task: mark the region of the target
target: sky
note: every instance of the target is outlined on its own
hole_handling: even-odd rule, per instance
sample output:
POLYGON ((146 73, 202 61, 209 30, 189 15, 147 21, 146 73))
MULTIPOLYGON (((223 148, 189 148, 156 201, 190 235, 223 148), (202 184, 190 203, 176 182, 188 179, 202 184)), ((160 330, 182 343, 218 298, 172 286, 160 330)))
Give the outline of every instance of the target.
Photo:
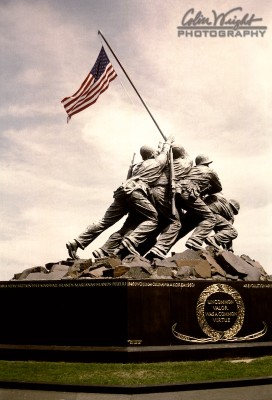
MULTIPOLYGON (((219 175, 225 196, 239 201, 241 209, 234 222, 239 234, 234 243, 234 252, 238 255, 246 254, 260 263, 268 273, 272 274, 271 251, 272 242, 271 137, 272 115, 272 10, 268 1, 239 0, 209 0, 202 2, 191 0, 21 0, 0 0, 0 79, 2 95, 0 102, 0 145, 1 150, 0 189, 1 219, 0 242, 0 280, 11 280, 14 274, 29 268, 67 259, 68 255, 65 243, 75 238, 91 223, 100 219, 112 201, 113 192, 125 179, 132 156, 136 151, 136 161, 140 161, 139 148, 144 144, 156 146, 161 139, 160 133, 113 56, 105 44, 105 49, 118 75, 94 105, 74 116, 68 124, 61 100, 76 91, 94 64, 103 42, 97 31, 101 31, 119 59, 165 136, 174 135, 176 142, 182 144, 193 159, 200 153, 208 154, 213 161, 212 167, 219 175), (191 9, 212 20, 212 9, 219 15, 236 7, 243 7, 236 13, 241 17, 247 14, 262 18, 261 25, 268 28, 263 36, 229 37, 192 37, 178 36, 178 28, 185 13, 191 9)), ((111 233, 119 229, 122 224, 122 220, 107 230, 83 251, 77 252, 81 258, 92 258, 92 251, 103 244, 111 233)), ((185 250, 185 239, 181 239, 171 251, 181 252, 185 250)))

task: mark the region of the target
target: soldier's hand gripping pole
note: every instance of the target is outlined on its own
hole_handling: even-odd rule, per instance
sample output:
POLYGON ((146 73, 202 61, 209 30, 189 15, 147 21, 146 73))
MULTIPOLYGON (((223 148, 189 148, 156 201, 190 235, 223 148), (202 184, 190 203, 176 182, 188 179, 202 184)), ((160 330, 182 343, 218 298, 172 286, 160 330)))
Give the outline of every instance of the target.
POLYGON ((169 152, 169 158, 170 176, 170 189, 171 207, 171 211, 173 216, 176 215, 175 195, 176 192, 175 177, 173 155, 172 147, 171 145, 169 152))

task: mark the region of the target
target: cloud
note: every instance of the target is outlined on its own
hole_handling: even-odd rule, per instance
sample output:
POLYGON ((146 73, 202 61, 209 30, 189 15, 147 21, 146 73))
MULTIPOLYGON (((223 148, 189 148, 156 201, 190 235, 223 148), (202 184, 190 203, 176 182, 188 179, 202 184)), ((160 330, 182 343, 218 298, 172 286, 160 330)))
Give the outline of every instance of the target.
MULTIPOLYGON (((208 153, 214 160, 212 166, 218 173, 222 182, 225 195, 236 198, 241 202, 241 211, 236 222, 239 234, 235 244, 237 251, 258 258, 268 268, 269 256, 271 201, 270 169, 271 151, 271 85, 272 50, 269 29, 264 39, 178 39, 176 28, 188 4, 173 0, 155 3, 143 1, 106 1, 92 2, 67 0, 63 2, 14 1, 0 3, 1 88, 2 98, 0 109, 2 128, 0 135, 1 155, 1 220, 4 228, 0 236, 1 247, 0 260, 5 267, 0 274, 0 279, 4 279, 21 269, 67 257, 65 243, 79 233, 89 223, 103 215, 112 200, 112 193, 125 178, 133 153, 139 162, 139 149, 142 144, 158 145, 161 135, 109 50, 105 47, 118 73, 118 77, 94 105, 76 116, 66 125, 66 114, 60 100, 76 91, 94 62, 102 43, 97 35, 97 29, 101 29, 106 36, 164 134, 174 134, 178 142, 183 144, 193 158, 199 153, 208 153)), ((267 26, 272 18, 272 12, 268 5, 242 0, 244 11, 262 15, 267 26)), ((207 15, 212 9, 233 7, 230 1, 221 6, 210 0, 201 6, 207 15)), ((91 255, 91 251, 105 241, 112 230, 107 230, 82 255, 91 255)), ((197 9, 199 4, 189 4, 197 9)), ((119 229, 117 223, 112 231, 119 229)))

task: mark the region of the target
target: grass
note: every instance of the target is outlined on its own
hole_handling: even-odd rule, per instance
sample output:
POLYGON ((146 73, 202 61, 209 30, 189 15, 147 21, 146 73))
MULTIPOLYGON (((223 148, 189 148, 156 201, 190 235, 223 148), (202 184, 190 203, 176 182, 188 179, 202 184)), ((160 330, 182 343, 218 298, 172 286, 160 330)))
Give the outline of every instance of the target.
POLYGON ((232 379, 252 378, 272 376, 272 356, 267 356, 249 360, 221 360, 189 362, 171 362, 151 363, 129 364, 79 363, 57 362, 15 361, 0 361, 0 381, 7 381, 64 384, 91 385, 119 385, 128 386, 192 382, 201 381, 210 381, 232 379))

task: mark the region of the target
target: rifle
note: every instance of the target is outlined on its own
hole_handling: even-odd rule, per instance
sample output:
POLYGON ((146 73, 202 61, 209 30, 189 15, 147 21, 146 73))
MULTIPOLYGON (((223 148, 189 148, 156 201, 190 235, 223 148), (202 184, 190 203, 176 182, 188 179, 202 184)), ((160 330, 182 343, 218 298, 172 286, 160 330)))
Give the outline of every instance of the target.
POLYGON ((176 187, 175 182, 175 174, 174 169, 173 156, 172 147, 171 145, 169 152, 169 159, 170 177, 170 187, 171 205, 171 209, 173 217, 176 213, 175 198, 176 187))
POLYGON ((131 163, 128 170, 127 177, 126 179, 130 179, 132 175, 132 170, 134 165, 134 161, 136 153, 134 152, 131 162, 131 163))

